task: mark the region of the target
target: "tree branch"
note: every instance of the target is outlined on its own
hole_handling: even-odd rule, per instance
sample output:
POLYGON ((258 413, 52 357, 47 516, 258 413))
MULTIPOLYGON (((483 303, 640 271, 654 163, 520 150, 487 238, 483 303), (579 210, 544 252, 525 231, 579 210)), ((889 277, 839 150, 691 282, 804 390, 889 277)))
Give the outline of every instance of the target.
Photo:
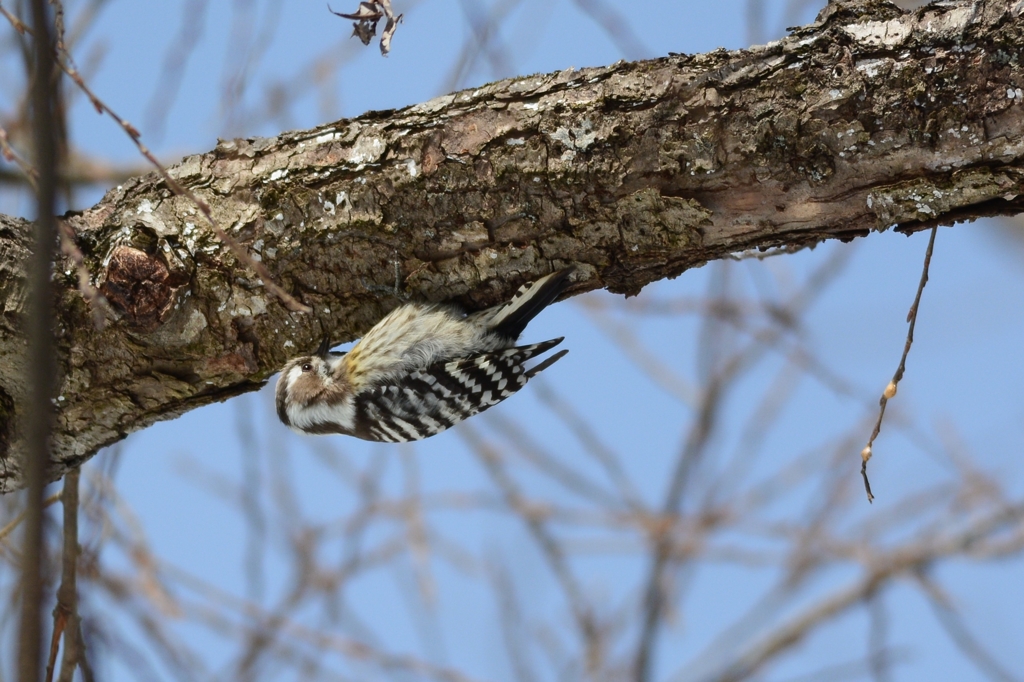
POLYGON ((57 352, 54 329, 54 288, 51 275, 58 235, 55 212, 60 168, 60 141, 63 130, 57 99, 54 64, 51 53, 52 18, 49 6, 42 0, 32 0, 31 5, 32 22, 38 41, 26 65, 31 83, 33 139, 38 175, 36 197, 36 214, 40 217, 33 230, 33 247, 27 277, 21 284, 28 286, 27 309, 22 319, 27 346, 23 363, 17 369, 21 380, 29 385, 27 393, 17 401, 25 427, 24 449, 15 456, 23 466, 27 495, 20 591, 21 613, 19 636, 19 679, 25 682, 38 682, 42 669, 42 605, 47 584, 46 537, 44 510, 47 464, 51 459, 52 436, 54 429, 53 400, 57 383, 57 352))
MULTIPOLYGON (((748 249, 794 248, 831 238, 848 239, 893 227, 907 232, 984 216, 1016 214, 1024 208, 1024 76, 1019 65, 1024 19, 1012 3, 982 0, 905 13, 887 2, 831 3, 818 22, 767 46, 510 79, 397 111, 380 112, 271 138, 226 141, 169 169, 172 177, 209 205, 217 223, 263 261, 274 280, 315 312, 304 314, 287 311, 210 231, 193 206, 154 174, 126 181, 92 208, 66 217, 100 289, 122 316, 102 332, 93 329, 69 264, 58 270, 61 371, 60 410, 51 479, 129 433, 205 404, 260 387, 291 354, 313 348, 325 333, 338 343, 358 336, 402 299, 455 300, 472 309, 495 303, 525 281, 572 262, 578 269, 574 293, 599 288, 632 295, 651 282, 748 249)), ((23 398, 25 268, 29 223, 0 217, 0 289, 5 311, 0 323, 0 491, 25 484, 16 454, 23 429, 12 413, 23 398)))

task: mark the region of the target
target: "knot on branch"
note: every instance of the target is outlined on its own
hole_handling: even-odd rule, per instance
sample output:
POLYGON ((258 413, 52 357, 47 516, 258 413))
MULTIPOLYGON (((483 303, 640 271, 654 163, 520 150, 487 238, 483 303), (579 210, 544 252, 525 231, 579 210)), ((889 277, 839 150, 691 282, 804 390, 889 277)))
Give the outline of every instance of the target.
POLYGON ((100 288, 103 295, 127 317, 131 325, 146 330, 154 329, 166 320, 173 310, 177 291, 189 280, 186 274, 172 270, 159 254, 150 254, 133 247, 121 245, 116 247, 111 254, 107 268, 105 281, 100 288))

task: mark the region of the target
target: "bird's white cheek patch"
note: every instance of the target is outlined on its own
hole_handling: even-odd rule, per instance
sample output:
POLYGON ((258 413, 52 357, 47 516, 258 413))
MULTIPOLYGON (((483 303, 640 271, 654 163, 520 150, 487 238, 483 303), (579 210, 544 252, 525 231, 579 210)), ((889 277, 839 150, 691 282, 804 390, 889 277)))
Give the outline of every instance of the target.
POLYGON ((286 382, 286 387, 289 391, 294 387, 295 383, 302 374, 300 367, 296 366, 291 368, 285 378, 286 382))
POLYGON ((322 403, 315 403, 305 407, 294 405, 288 406, 288 416, 294 427, 300 430, 311 428, 324 423, 329 423, 337 425, 344 431, 353 432, 355 425, 355 408, 353 400, 348 399, 333 405, 322 403))

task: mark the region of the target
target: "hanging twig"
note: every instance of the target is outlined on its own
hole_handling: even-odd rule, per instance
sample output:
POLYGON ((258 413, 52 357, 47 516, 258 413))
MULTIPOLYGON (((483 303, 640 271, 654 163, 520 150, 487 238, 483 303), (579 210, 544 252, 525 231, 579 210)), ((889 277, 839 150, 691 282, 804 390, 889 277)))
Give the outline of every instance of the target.
POLYGON ((933 227, 930 236, 925 256, 921 277, 916 296, 907 316, 907 320, 909 324, 904 350, 898 367, 892 379, 884 390, 879 402, 880 408, 878 418, 867 444, 862 451, 862 464, 861 471, 868 501, 872 502, 874 498, 867 473, 867 465, 872 456, 873 443, 879 434, 884 416, 888 400, 896 395, 898 383, 902 380, 905 371, 906 363, 913 341, 913 336, 921 297, 928 280, 928 274, 936 235, 938 227, 933 227))

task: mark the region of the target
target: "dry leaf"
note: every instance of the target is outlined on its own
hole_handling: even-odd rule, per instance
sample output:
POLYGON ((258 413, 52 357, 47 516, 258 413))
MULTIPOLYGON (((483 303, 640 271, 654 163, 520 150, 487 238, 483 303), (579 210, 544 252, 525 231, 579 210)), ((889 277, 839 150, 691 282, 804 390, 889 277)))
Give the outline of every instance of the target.
POLYGON ((399 22, 400 23, 404 15, 401 14, 396 17, 393 16, 389 17, 385 28, 381 36, 380 47, 382 55, 386 56, 390 50, 391 40, 399 22))
POLYGON ((382 55, 386 56, 390 50, 391 41, 398 24, 402 21, 403 15, 395 15, 392 10, 390 0, 364 0, 359 6, 356 12, 351 14, 336 12, 328 5, 329 11, 337 16, 355 20, 353 24, 353 35, 359 38, 364 45, 368 45, 375 35, 378 21, 383 18, 387 19, 386 25, 380 41, 380 47, 382 55))

